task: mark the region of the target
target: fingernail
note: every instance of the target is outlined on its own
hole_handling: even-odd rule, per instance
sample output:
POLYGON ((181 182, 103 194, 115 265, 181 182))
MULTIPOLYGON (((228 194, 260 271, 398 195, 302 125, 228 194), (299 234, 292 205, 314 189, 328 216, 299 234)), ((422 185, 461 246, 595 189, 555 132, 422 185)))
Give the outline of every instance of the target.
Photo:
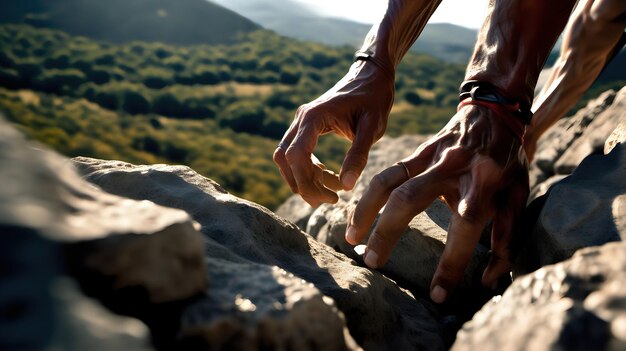
POLYGON ((348 190, 353 189, 355 185, 358 178, 358 175, 354 172, 347 172, 342 178, 342 184, 344 188, 348 190))
POLYGON ((371 268, 377 268, 378 258, 378 256, 376 252, 371 249, 368 249, 365 256, 364 261, 367 266, 371 268))
POLYGON ((357 230, 352 226, 348 226, 345 237, 347 242, 354 245, 356 244, 356 235, 357 230))
POLYGON ((430 296, 433 301, 438 304, 444 303, 447 297, 447 291, 440 286, 438 285, 432 289, 430 296))

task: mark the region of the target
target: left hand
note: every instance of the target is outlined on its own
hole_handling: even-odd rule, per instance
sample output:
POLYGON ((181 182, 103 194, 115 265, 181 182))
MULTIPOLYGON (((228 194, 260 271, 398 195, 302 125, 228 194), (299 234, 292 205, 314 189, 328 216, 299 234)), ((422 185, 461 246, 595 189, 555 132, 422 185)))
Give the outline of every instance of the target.
POLYGON ((520 141, 511 131, 503 119, 516 117, 495 112, 484 106, 468 105, 463 107, 438 134, 418 148, 411 156, 399 163, 384 170, 373 178, 350 219, 345 238, 350 244, 357 245, 364 239, 381 208, 385 207, 369 239, 364 259, 366 264, 372 268, 382 267, 388 259, 395 245, 413 217, 424 210, 439 196, 453 211, 444 251, 431 284, 431 298, 437 303, 444 302, 460 282, 486 222, 493 218, 490 261, 482 277, 482 282, 486 287, 495 288, 499 277, 508 272, 511 266, 513 238, 517 223, 525 206, 528 194, 528 164, 520 141))

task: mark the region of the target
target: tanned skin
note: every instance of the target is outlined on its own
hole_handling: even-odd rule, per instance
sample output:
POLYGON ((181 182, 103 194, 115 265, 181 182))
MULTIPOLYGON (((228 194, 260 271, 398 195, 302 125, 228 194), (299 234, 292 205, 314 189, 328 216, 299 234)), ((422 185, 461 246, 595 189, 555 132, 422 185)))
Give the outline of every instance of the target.
MULTIPOLYGON (((499 278, 510 270, 518 221, 528 195, 528 163, 522 140, 512 130, 506 120, 516 118, 512 114, 480 105, 469 104, 460 108, 458 112, 441 131, 398 165, 387 168, 374 177, 349 219, 346 240, 355 246, 365 238, 380 210, 385 207, 368 241, 364 262, 375 269, 385 264, 393 248, 413 217, 425 209, 437 198, 444 200, 453 212, 444 252, 431 284, 431 299, 439 304, 448 299, 460 281, 487 220, 493 220, 491 243, 492 255, 482 279, 483 286, 494 288, 499 278)), ((313 206, 338 200, 336 190, 351 190, 366 164, 367 155, 373 143, 383 135, 388 115, 393 102, 395 67, 419 34, 440 1, 390 0, 388 9, 380 24, 373 27, 361 50, 372 53, 372 59, 365 61, 357 61, 343 79, 321 97, 299 108, 295 119, 274 154, 274 159, 289 186, 313 206), (319 134, 336 133, 353 141, 339 175, 327 170, 312 154, 319 134)), ((539 73, 558 35, 562 31, 575 4, 576 0, 490 0, 487 17, 479 34, 475 50, 468 66, 465 79, 490 82, 505 98, 530 104, 539 73)), ((543 102, 537 111, 539 116, 526 130, 534 141, 554 120, 554 115, 541 112, 543 102)), ((623 0, 589 1, 598 18, 609 20, 607 6, 623 8, 623 0)), ((550 84, 564 80, 568 73, 567 68, 555 72, 550 84)), ((602 48, 609 48, 611 40, 606 41, 602 48)))

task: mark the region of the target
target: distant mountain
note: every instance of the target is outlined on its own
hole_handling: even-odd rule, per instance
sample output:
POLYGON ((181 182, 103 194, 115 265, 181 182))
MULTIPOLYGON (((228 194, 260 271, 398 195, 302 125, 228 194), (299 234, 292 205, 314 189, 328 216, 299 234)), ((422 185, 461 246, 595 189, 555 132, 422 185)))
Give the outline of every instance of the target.
POLYGON ((259 25, 244 17, 219 5, 203 0, 29 0, 1 0, 0 5, 0 23, 18 23, 25 22, 36 26, 59 29, 74 35, 81 35, 95 39, 119 43, 136 40, 143 41, 157 41, 177 45, 229 43, 236 41, 237 35, 260 29, 259 25))
MULTIPOLYGON (((361 43, 372 25, 360 23, 338 18, 326 17, 315 12, 306 6, 291 0, 212 0, 212 1, 235 11, 267 28, 275 31, 280 34, 303 40, 310 40, 332 45, 347 45, 355 47, 361 43)), ((428 24, 411 51, 429 54, 449 62, 466 63, 472 52, 475 43, 477 32, 471 29, 446 23, 428 24)))

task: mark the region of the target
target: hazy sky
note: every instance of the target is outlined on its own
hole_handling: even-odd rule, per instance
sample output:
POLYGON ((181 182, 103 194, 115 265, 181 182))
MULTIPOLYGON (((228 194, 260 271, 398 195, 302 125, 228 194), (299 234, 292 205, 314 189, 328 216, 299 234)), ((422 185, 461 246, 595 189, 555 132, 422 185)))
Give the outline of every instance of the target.
MULTIPOLYGON (((366 23, 372 23, 377 20, 386 8, 387 0, 293 0, 305 4, 321 13, 335 17, 347 18, 356 21, 366 23)), ((447 22, 471 28, 479 28, 484 17, 487 0, 443 0, 435 13, 431 19, 431 22, 447 22)))

